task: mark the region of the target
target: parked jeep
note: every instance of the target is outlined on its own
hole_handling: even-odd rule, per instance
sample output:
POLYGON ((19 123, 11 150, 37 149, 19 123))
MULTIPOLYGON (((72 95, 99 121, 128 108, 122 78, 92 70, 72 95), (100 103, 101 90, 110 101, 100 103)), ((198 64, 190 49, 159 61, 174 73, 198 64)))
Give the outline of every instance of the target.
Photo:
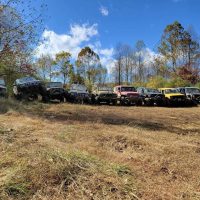
POLYGON ((68 101, 72 102, 73 103, 82 103, 80 104, 86 103, 90 103, 90 101, 91 99, 87 89, 86 86, 79 84, 72 84, 69 91, 68 101))
POLYGON ((119 86, 114 87, 114 93, 117 94, 117 99, 120 103, 122 105, 133 105, 131 104, 138 105, 142 105, 142 99, 139 94, 135 88, 136 87, 128 86, 119 85, 119 86))
POLYGON ((144 105, 148 105, 151 106, 156 105, 160 106, 164 105, 165 99, 165 97, 159 90, 151 88, 140 87, 138 88, 137 89, 138 93, 139 93, 143 100, 144 105))
POLYGON ((36 100, 41 97, 45 102, 46 98, 46 90, 45 86, 41 81, 37 80, 33 77, 22 77, 24 78, 17 79, 14 84, 13 88, 13 92, 16 99, 21 100, 27 100, 31 101, 36 100))
POLYGON ((181 94, 176 88, 160 88, 159 91, 162 92, 163 95, 165 95, 165 103, 167 106, 174 105, 187 105, 187 100, 185 96, 186 95, 181 94))
POLYGON ((4 97, 3 98, 7 97, 7 88, 5 82, 3 78, 0 78, 0 97, 4 97))
POLYGON ((59 100, 61 102, 65 102, 66 100, 67 95, 67 91, 64 88, 62 83, 60 82, 48 82, 46 85, 47 91, 46 96, 47 94, 47 98, 49 101, 54 100, 59 100))
POLYGON ((108 87, 95 87, 95 88, 92 93, 92 103, 94 104, 98 104, 105 103, 109 105, 111 102, 114 105, 118 104, 117 103, 117 94, 114 93, 112 88, 108 87))
POLYGON ((196 87, 179 87, 181 88, 177 88, 180 93, 185 95, 186 97, 191 103, 196 105, 200 103, 200 89, 196 87))

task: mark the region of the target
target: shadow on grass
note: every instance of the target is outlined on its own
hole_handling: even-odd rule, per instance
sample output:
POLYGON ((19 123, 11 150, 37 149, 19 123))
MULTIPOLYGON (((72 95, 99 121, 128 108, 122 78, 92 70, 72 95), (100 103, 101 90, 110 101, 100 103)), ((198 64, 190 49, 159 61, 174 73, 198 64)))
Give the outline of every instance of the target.
POLYGON ((93 111, 89 109, 84 109, 86 110, 81 110, 80 112, 70 111, 65 111, 62 113, 47 112, 43 112, 43 114, 39 116, 53 122, 74 123, 72 122, 87 123, 85 122, 99 123, 107 125, 113 125, 122 126, 120 125, 131 127, 139 128, 150 131, 165 131, 174 133, 182 135, 197 133, 200 133, 200 130, 197 128, 186 130, 183 126, 183 128, 176 127, 174 123, 167 120, 166 121, 154 119, 146 119, 135 116, 130 117, 120 116, 120 114, 114 114, 93 112, 93 111))
POLYGON ((53 122, 74 123, 74 122, 85 123, 87 122, 98 123, 109 125, 119 125, 117 126, 123 125, 125 126, 139 128, 150 131, 165 131, 183 135, 191 134, 196 133, 200 133, 200 130, 197 128, 186 130, 184 127, 182 128, 175 126, 179 122, 174 123, 173 121, 167 120, 160 120, 159 118, 151 119, 139 116, 126 116, 114 113, 104 112, 98 112, 97 110, 89 108, 87 109, 83 109, 65 110, 57 112, 49 111, 45 108, 47 108, 52 104, 58 104, 56 103, 45 104, 34 102, 19 102, 11 100, 0 100, 0 114, 3 114, 9 111, 9 109, 15 110, 18 112, 27 114, 31 116, 36 117, 42 118, 53 122))

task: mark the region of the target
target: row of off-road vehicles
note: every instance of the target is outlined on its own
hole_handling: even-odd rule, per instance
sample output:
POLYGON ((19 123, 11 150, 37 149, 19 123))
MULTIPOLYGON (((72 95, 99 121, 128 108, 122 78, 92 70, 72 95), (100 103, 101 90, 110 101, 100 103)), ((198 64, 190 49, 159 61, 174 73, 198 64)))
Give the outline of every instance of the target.
MULTIPOLYGON (((131 86, 120 85, 113 88, 104 86, 95 86, 90 94, 85 86, 80 84, 72 84, 69 90, 66 90, 61 82, 54 82, 44 83, 38 80, 33 77, 23 77, 15 81, 13 87, 13 93, 15 98, 19 100, 30 100, 28 101, 39 100, 46 102, 57 100, 63 102, 79 103, 81 104, 86 103, 90 104, 125 105, 130 105, 143 106, 141 105, 151 106, 155 105, 159 106, 182 105, 196 105, 200 103, 200 89, 193 87, 167 88, 154 89, 150 88, 140 87, 136 89, 135 87, 131 86)), ((5 81, 2 79, 0 79, 0 97, 7 97, 7 91, 5 81)))

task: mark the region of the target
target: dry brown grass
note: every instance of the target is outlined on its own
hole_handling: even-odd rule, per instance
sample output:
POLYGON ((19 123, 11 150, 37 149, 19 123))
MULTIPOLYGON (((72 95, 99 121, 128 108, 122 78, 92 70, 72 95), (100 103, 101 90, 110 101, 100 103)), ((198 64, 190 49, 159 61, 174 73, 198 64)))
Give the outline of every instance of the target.
POLYGON ((200 159, 200 107, 188 108, 129 107, 95 106, 60 104, 46 105, 42 104, 31 104, 17 108, 13 105, 12 110, 0 116, 0 199, 27 199, 42 200, 53 199, 57 200, 68 199, 141 199, 149 200, 170 199, 178 199, 195 200, 200 199, 200 173, 199 169, 200 159))

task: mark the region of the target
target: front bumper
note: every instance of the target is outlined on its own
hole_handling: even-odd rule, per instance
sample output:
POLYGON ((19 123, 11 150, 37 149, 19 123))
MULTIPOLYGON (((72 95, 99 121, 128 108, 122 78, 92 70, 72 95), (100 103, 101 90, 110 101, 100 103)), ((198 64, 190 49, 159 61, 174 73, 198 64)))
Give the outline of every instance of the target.
POLYGON ((108 102, 106 101, 113 101, 117 100, 117 96, 110 96, 104 95, 102 96, 98 96, 96 99, 96 100, 108 102))
POLYGON ((169 101, 171 104, 186 104, 188 102, 186 98, 180 98, 176 97, 178 98, 170 98, 169 101))
POLYGON ((127 104, 137 104, 138 102, 142 102, 142 98, 140 97, 121 97, 120 100, 122 103, 127 104))

